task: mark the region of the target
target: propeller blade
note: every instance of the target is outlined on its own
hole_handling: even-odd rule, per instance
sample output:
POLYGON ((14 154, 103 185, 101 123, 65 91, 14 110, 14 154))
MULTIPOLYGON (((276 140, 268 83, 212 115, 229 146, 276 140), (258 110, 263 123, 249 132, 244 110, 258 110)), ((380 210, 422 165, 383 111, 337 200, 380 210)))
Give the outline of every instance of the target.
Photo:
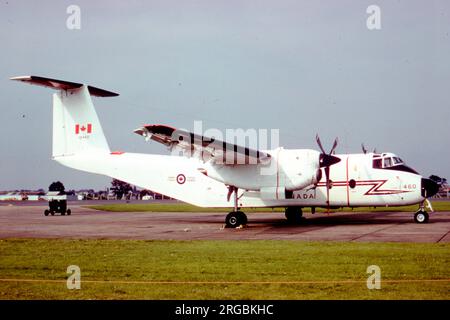
POLYGON ((317 143, 323 154, 327 154, 326 153, 322 145, 318 134, 316 134, 316 139, 317 143))
POLYGON ((367 153, 367 149, 365 147, 363 143, 361 145, 363 153, 366 154, 367 153))
POLYGON ((329 197, 329 190, 330 182, 329 184, 330 167, 328 166, 323 170, 325 171, 326 179, 326 184, 327 200, 326 199, 327 207, 327 212, 329 213, 330 206, 329 197))
POLYGON ((322 152, 320 155, 319 160, 319 164, 320 168, 324 168, 326 179, 326 183, 327 201, 326 199, 327 207, 327 211, 329 214, 330 206, 330 196, 329 192, 330 186, 330 166, 331 166, 341 161, 341 159, 337 157, 332 155, 335 151, 336 148, 338 144, 338 138, 336 137, 334 141, 333 145, 329 153, 326 153, 323 147, 318 134, 316 134, 316 140, 318 145, 322 152))
POLYGON ((329 153, 330 155, 333 154, 338 144, 338 138, 336 137, 331 150, 329 153))

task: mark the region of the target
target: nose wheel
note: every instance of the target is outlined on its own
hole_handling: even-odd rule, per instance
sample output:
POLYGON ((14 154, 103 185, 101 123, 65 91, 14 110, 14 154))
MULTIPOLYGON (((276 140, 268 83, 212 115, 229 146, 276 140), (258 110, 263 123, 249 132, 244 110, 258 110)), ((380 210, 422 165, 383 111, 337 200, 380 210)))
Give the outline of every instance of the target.
POLYGON ((420 210, 416 212, 414 216, 414 221, 417 223, 427 223, 429 220, 429 216, 427 212, 425 211, 420 210))
POLYGON ((414 217, 414 221, 417 223, 427 223, 429 220, 429 214, 427 213, 425 205, 432 211, 430 212, 434 212, 430 202, 429 203, 428 199, 425 199, 420 205, 419 210, 415 213, 414 217))
POLYGON ((237 194, 238 190, 239 189, 233 186, 228 186, 229 190, 227 198, 228 202, 229 201, 232 194, 234 193, 234 211, 230 212, 226 217, 225 222, 225 226, 228 228, 234 228, 238 227, 242 225, 246 225, 248 221, 246 214, 243 212, 238 210, 238 199, 239 199, 237 194))

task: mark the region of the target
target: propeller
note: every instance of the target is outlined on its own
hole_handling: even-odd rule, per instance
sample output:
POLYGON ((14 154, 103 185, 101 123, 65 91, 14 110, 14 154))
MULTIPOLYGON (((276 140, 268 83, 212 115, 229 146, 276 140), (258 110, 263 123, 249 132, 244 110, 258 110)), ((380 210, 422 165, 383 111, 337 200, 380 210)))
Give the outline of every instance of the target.
MULTIPOLYGON (((366 154, 367 154, 368 151, 365 146, 363 142, 361 145, 363 153, 366 154)), ((375 147, 373 150, 373 153, 377 153, 377 151, 375 147)))
MULTIPOLYGON (((366 154, 368 150, 367 149, 365 145, 363 144, 365 143, 361 143, 361 147, 363 151, 364 154, 366 154)), ((372 154, 373 153, 377 153, 377 148, 373 148, 372 154)))
POLYGON ((326 179, 327 202, 327 211, 329 212, 329 200, 330 178, 330 166, 331 166, 341 161, 341 159, 337 157, 332 155, 335 151, 336 148, 338 144, 338 138, 335 139, 332 147, 329 153, 326 153, 324 148, 323 147, 320 139, 318 133, 316 136, 316 140, 319 147, 322 152, 319 158, 319 162, 320 168, 324 168, 326 179))
POLYGON ((363 153, 366 154, 367 152, 367 148, 366 150, 365 146, 363 142, 361 145, 363 153))

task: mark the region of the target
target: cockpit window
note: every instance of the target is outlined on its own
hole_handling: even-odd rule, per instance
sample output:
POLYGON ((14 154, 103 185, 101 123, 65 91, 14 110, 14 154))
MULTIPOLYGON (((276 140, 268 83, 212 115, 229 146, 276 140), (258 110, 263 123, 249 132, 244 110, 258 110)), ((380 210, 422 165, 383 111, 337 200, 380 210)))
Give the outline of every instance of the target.
POLYGON ((374 159, 373 162, 373 168, 380 169, 382 168, 382 159, 380 158, 378 159, 374 159))
POLYGON ((374 156, 373 161, 373 168, 379 168, 377 169, 386 168, 391 168, 391 167, 403 164, 403 161, 398 157, 392 157, 389 155, 383 154, 385 155, 378 155, 374 156))
POLYGON ((384 160, 383 164, 383 168, 388 168, 392 166, 392 161, 390 157, 385 157, 384 160))
POLYGON ((418 174, 415 170, 405 165, 402 159, 394 155, 390 154, 374 154, 373 157, 373 168, 376 169, 384 169, 402 171, 418 174))

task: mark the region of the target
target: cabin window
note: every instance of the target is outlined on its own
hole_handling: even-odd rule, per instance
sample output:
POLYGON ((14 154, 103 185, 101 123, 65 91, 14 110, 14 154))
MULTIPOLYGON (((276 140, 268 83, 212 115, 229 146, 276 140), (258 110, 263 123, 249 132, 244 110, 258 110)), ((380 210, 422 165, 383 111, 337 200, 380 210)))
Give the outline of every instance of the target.
POLYGON ((398 164, 404 163, 403 162, 400 158, 396 157, 394 157, 393 160, 395 165, 398 164))
POLYGON ((356 181, 354 179, 350 179, 352 180, 349 180, 349 187, 353 189, 354 188, 356 187, 356 181))

